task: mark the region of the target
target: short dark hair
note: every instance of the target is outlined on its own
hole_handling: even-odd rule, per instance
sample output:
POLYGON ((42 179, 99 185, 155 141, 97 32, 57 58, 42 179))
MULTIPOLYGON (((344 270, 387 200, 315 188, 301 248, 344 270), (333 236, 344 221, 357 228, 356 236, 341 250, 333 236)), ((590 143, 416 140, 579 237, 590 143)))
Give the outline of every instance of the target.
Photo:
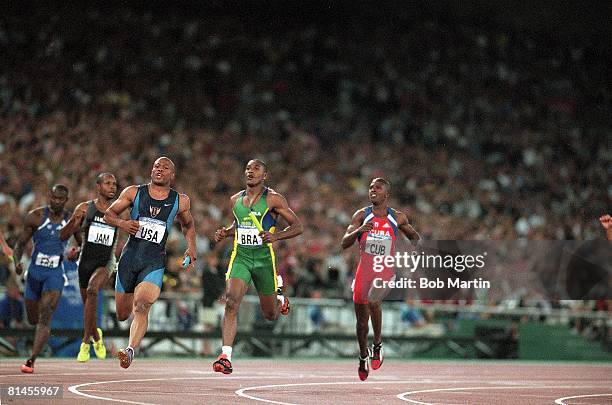
POLYGON ((69 188, 62 184, 55 184, 51 189, 52 192, 59 191, 64 192, 67 196, 69 193, 69 188))
POLYGON ((377 177, 372 180, 372 182, 377 182, 382 183, 386 186, 388 191, 392 190, 391 189, 391 183, 387 180, 383 178, 377 177))
POLYGON ((267 164, 262 160, 257 158, 249 160, 255 162, 263 166, 265 172, 267 172, 268 168, 267 169, 267 164))
POLYGON ((96 184, 100 184, 103 183, 104 179, 106 176, 110 176, 115 177, 112 173, 108 172, 101 172, 103 173, 99 173, 96 177, 96 184))

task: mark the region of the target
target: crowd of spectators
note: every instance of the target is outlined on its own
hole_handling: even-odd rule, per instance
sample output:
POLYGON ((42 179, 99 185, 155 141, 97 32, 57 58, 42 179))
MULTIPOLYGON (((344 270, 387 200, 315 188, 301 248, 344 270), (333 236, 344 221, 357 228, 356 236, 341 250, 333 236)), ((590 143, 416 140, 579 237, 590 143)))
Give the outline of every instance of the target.
MULTIPOLYGON (((268 162, 270 186, 284 195, 305 226, 303 236, 277 244, 278 267, 292 294, 309 297, 314 289, 326 296, 347 297, 358 251, 341 252, 339 242, 355 210, 367 204, 367 186, 373 176, 387 177, 393 185, 391 205, 406 212, 412 225, 427 239, 590 239, 603 237, 597 218, 610 209, 612 164, 611 131, 612 91, 605 77, 610 50, 591 40, 561 41, 552 35, 516 31, 510 28, 424 19, 404 24, 364 24, 243 25, 228 17, 212 21, 208 17, 125 9, 108 11, 92 8, 73 20, 69 11, 50 13, 45 9, 25 20, 7 15, 0 28, 0 124, 0 228, 13 244, 26 211, 45 203, 49 185, 64 182, 71 191, 69 206, 94 197, 94 178, 101 170, 114 173, 122 186, 147 182, 152 163, 160 155, 170 156, 177 165, 176 189, 190 195, 197 228, 201 272, 226 265, 230 245, 210 243, 215 229, 231 222, 229 196, 244 187, 243 168, 252 156, 268 162)), ((198 292, 201 278, 179 272, 177 260, 170 260, 166 288, 198 292)), ((168 245, 171 257, 180 255, 183 248, 178 230, 168 245)))

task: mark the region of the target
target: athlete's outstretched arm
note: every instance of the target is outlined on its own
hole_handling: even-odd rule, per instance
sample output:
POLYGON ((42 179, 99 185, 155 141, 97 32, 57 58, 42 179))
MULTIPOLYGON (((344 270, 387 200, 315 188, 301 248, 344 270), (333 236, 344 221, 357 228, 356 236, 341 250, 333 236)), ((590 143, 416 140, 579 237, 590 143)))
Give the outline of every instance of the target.
POLYGON ((288 205, 287 201, 282 195, 275 192, 269 192, 267 201, 271 211, 273 210, 281 216, 281 217, 290 225, 281 231, 274 233, 263 231, 259 233, 264 243, 272 243, 279 240, 293 238, 303 233, 303 225, 297 216, 288 205))
POLYGON ((12 259, 13 257, 13 250, 7 243, 1 231, 0 234, 0 246, 3 254, 7 256, 8 258, 12 259))
POLYGON ((78 232, 85 216, 87 208, 88 202, 81 202, 75 209, 71 217, 64 227, 63 226, 60 232, 60 239, 63 241, 69 239, 73 235, 79 234, 78 232))
POLYGON ((123 190, 118 199, 114 201, 106 211, 104 217, 105 222, 110 225, 124 230, 134 236, 139 230, 139 223, 135 220, 128 220, 122 219, 120 215, 129 207, 133 204, 137 191, 137 186, 130 186, 123 190))
POLYGON ((345 234, 342 239, 341 245, 343 249, 346 249, 353 245, 354 243, 363 232, 367 232, 371 230, 373 226, 371 222, 365 223, 367 224, 362 224, 364 217, 364 212, 362 208, 353 214, 352 218, 351 223, 347 228, 345 234))
POLYGON ((82 246, 82 234, 79 232, 77 232, 73 235, 78 247, 82 246))
POLYGON ((606 235, 608 240, 612 240, 612 216, 608 214, 607 214, 600 217, 600 221, 602 225, 606 232, 606 235))
POLYGON ((407 238, 412 242, 413 246, 417 246, 418 242, 421 238, 417 231, 411 226, 408 220, 407 215, 398 211, 394 211, 396 212, 396 216, 398 223, 398 227, 407 238))
POLYGON ((14 251, 15 268, 17 275, 21 274, 23 270, 21 259, 25 248, 27 244, 32 237, 38 226, 41 219, 40 212, 41 214, 41 209, 36 209, 29 212, 26 217, 24 223, 24 227, 16 243, 14 251))
POLYGON ((194 268, 197 259, 196 252, 196 238, 195 223, 192 215, 190 211, 190 198, 185 194, 179 194, 179 211, 177 215, 177 219, 181 225, 182 231, 187 242, 187 249, 183 256, 184 260, 188 255, 190 258, 190 263, 187 268, 194 268))

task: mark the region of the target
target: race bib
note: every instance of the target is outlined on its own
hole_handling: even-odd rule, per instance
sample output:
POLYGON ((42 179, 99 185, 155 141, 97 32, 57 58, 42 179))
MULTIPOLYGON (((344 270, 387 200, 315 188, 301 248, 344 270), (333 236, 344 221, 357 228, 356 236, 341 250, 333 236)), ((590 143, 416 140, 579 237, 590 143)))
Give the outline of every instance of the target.
POLYGON ((257 228, 245 227, 238 227, 237 232, 238 244, 244 246, 251 246, 249 247, 258 246, 262 246, 263 244, 262 238, 259 235, 259 231, 257 228))
POLYGON ((89 228, 88 236, 87 237, 87 241, 92 243, 99 244, 107 246, 112 246, 113 242, 114 232, 114 228, 109 225, 97 222, 92 222, 89 228))
POLYGON ((59 255, 55 255, 51 256, 39 252, 36 257, 35 261, 35 265, 48 268, 54 268, 59 267, 60 263, 60 257, 59 255))
POLYGON ((135 236, 137 238, 146 240, 150 242, 158 244, 162 242, 166 231, 166 225, 165 221, 157 220, 152 218, 144 217, 140 217, 139 220, 139 229, 135 236))
POLYGON ((368 234, 366 241, 365 248, 364 252, 371 255, 380 256, 390 255, 391 253, 392 240, 390 239, 377 237, 373 235, 368 234))

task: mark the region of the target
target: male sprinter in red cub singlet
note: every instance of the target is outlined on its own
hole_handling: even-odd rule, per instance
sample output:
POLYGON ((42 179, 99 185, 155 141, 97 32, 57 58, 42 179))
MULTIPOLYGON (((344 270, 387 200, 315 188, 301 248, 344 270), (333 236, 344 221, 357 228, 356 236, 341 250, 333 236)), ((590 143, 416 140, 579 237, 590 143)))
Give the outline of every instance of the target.
POLYGON ((379 256, 391 256, 395 254, 395 243, 399 230, 414 243, 420 240, 420 236, 409 223, 406 215, 388 206, 388 201, 390 193, 390 183, 382 178, 374 178, 369 187, 369 198, 372 205, 363 208, 355 212, 342 240, 342 248, 345 249, 353 245, 355 241, 359 240, 360 259, 353 283, 353 298, 357 322, 356 329, 360 352, 358 372, 359 378, 363 381, 368 378, 370 361, 374 370, 378 369, 384 361, 381 336, 382 320, 381 302, 386 290, 374 287, 377 278, 383 281, 391 281, 395 276, 395 268, 382 265, 380 269, 374 267, 374 257, 379 256), (368 323, 371 316, 374 335, 374 343, 371 349, 368 348, 368 323))

